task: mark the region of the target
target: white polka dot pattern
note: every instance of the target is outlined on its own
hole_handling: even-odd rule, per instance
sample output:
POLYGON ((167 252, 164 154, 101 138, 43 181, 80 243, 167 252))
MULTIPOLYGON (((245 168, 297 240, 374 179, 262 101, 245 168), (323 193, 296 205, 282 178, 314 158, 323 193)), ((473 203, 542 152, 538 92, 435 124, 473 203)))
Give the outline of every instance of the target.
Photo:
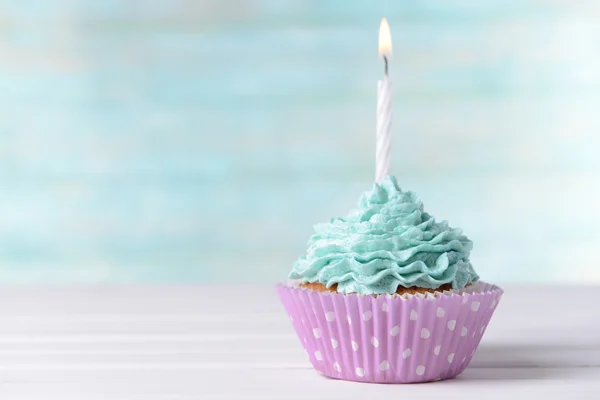
POLYGON ((379 366, 379 369, 382 371, 389 369, 389 362, 386 360, 383 360, 379 366))
POLYGON ((456 320, 450 320, 449 322, 448 320, 447 327, 450 331, 454 331, 456 324, 456 320))
POLYGON ((341 370, 342 370, 340 365, 336 360, 333 365, 333 369, 337 371, 337 372, 341 372, 341 370))
POLYGON ((402 356, 405 360, 406 359, 411 356, 412 352, 410 348, 408 348, 403 351, 402 356))
POLYGON ((410 320, 416 321, 418 319, 418 315, 417 311, 413 310, 411 310, 410 315, 410 320))
POLYGON ((324 375, 342 379, 384 383, 407 382, 423 382, 454 377, 465 369, 473 356, 495 308, 500 293, 471 294, 472 289, 460 295, 418 296, 377 298, 370 296, 343 295, 335 293, 325 297, 316 292, 305 291, 283 298, 292 327, 296 330, 314 367, 324 375))

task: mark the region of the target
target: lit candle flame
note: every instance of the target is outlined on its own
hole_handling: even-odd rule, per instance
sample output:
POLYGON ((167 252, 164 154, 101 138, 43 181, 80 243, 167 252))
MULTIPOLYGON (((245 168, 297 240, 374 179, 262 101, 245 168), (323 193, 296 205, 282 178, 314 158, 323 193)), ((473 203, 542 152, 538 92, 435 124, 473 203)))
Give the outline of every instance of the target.
POLYGON ((392 44, 391 39, 390 28, 386 18, 382 18, 379 30, 379 56, 387 58, 391 58, 392 52, 392 44))

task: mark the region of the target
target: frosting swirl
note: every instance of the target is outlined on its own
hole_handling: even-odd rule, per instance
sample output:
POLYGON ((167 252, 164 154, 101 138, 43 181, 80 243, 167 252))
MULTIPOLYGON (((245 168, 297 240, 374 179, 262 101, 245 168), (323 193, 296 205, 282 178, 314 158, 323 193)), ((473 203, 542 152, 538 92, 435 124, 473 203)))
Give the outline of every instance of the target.
POLYGON ((423 204, 414 192, 401 190, 393 176, 387 176, 380 185, 376 183, 371 191, 366 192, 361 196, 358 207, 345 218, 334 218, 328 223, 315 225, 315 233, 309 240, 307 253, 296 262, 289 276, 293 279, 301 279, 302 283, 321 283, 329 287, 336 283, 338 292, 366 294, 393 294, 399 286, 408 287, 414 286, 434 289, 451 282, 453 289, 460 289, 479 278, 469 260, 472 243, 459 229, 449 227, 446 221, 436 222, 434 218, 423 210, 423 204))

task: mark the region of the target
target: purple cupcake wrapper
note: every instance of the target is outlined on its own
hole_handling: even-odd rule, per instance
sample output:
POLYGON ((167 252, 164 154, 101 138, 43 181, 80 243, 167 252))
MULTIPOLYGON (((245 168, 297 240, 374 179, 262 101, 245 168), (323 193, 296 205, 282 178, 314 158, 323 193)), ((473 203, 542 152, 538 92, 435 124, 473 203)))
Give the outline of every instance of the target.
POLYGON ((352 381, 383 383, 414 383, 453 378, 461 373, 471 360, 503 292, 499 287, 479 281, 468 289, 423 295, 407 295, 367 296, 313 291, 308 289, 280 284, 276 289, 297 334, 314 368, 325 376, 352 381))

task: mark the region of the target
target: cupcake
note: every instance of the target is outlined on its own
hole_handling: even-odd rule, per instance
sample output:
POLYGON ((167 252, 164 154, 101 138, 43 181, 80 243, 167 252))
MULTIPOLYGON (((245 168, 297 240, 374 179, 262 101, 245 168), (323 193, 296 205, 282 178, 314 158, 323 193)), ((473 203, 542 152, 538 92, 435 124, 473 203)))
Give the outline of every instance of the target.
POLYGON ((323 375, 333 378, 364 382, 397 383, 425 382, 455 377, 467 367, 483 335, 502 293, 499 287, 480 281, 469 259, 473 243, 457 228, 451 228, 446 221, 438 222, 424 210, 423 204, 414 192, 402 191, 394 177, 388 176, 362 195, 357 208, 343 218, 334 218, 328 223, 315 225, 315 233, 310 239, 307 252, 294 265, 287 283, 278 285, 277 291, 298 336, 314 368, 323 375))

